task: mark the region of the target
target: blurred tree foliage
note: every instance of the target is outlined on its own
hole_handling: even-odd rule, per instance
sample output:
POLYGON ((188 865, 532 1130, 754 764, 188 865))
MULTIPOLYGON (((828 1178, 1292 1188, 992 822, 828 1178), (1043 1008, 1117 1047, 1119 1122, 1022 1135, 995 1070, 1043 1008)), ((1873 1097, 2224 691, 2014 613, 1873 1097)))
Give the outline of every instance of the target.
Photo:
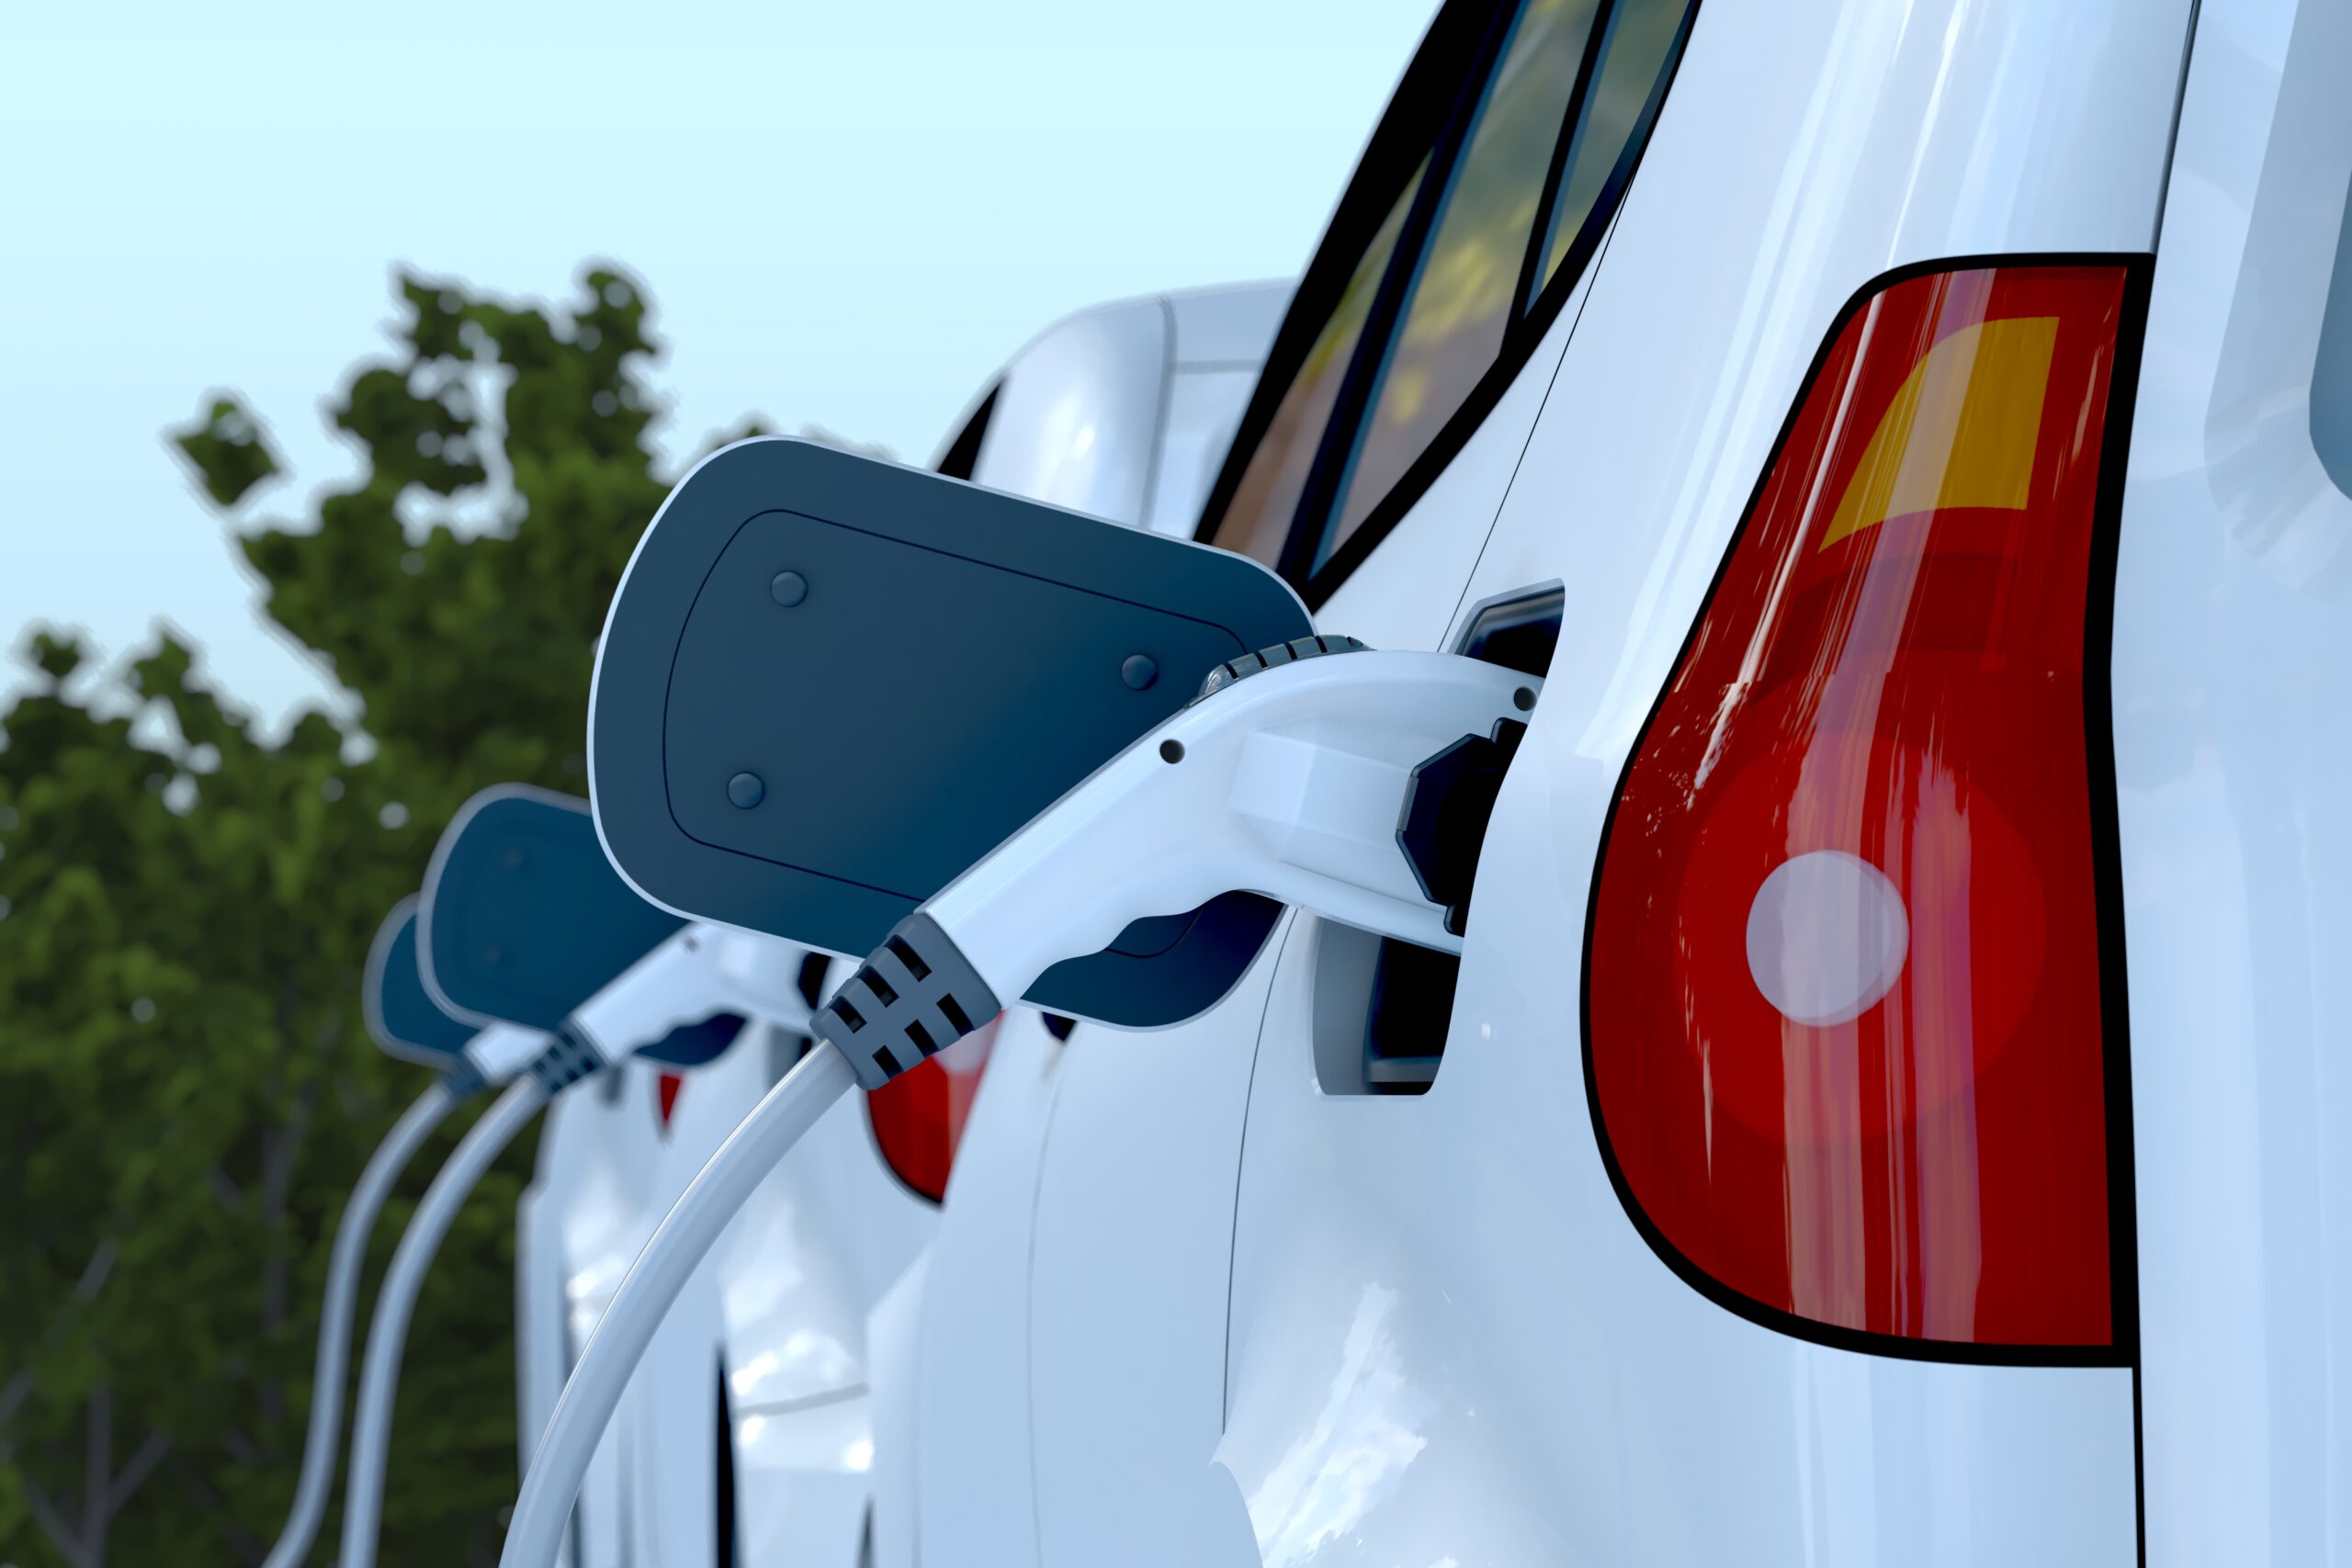
MULTIPOLYGON (((360 700, 356 726, 308 712, 275 739, 209 686, 167 627, 119 683, 98 680, 74 639, 40 634, 28 651, 41 678, 0 717, 0 1563, 257 1563, 288 1505, 302 1439, 316 1313, 333 1227, 368 1153, 425 1080, 366 1041, 356 1002, 368 942, 384 910, 416 886, 441 826, 473 791, 514 779, 581 794, 592 644, 627 556, 668 488, 647 438, 658 405, 644 377, 656 352, 642 288, 615 268, 588 267, 565 310, 509 305, 452 282, 403 275, 396 353, 358 368, 328 413, 365 453, 362 474, 305 517, 233 535, 266 584, 267 612, 360 700)), ((516 1472, 512 1330, 513 1210, 533 1154, 526 1138, 482 1183, 442 1253, 416 1318, 398 1409, 384 1536, 386 1564, 493 1563, 516 1472)), ((220 395, 173 441, 215 502, 231 507, 278 468, 254 417, 220 395)), ((377 1226, 373 1268, 379 1271, 426 1176, 471 1117, 454 1117, 377 1226)), ((337 1526, 331 1516, 312 1561, 330 1562, 337 1526)))

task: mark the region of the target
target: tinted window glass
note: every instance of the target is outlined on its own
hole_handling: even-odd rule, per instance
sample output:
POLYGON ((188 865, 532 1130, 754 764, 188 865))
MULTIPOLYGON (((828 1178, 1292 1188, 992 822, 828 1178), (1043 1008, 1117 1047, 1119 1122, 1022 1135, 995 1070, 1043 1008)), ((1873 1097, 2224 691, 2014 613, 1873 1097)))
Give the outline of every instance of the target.
POLYGON ((969 479, 976 469, 977 461, 1001 386, 992 386, 938 463, 937 472, 951 478, 969 479))
POLYGON ((1367 318, 1374 292, 1386 268, 1423 173, 1417 170, 1396 198, 1345 286, 1337 304, 1260 440, 1227 507, 1207 542, 1250 556, 1279 570, 1283 548, 1291 532, 1298 502, 1334 408, 1341 382, 1367 318))
POLYGON ((1317 552, 1313 565, 1319 568, 1425 449, 1490 367, 1501 347, 1550 166, 1593 24, 1598 0, 1531 0, 1518 20, 1432 231, 1381 378, 1336 527, 1317 552))
POLYGON ((1283 573, 1313 606, 1329 595, 1476 426, 1555 316, 1624 187, 1660 101, 1697 0, 1449 0, 1413 64, 1342 207, 1350 228, 1327 239, 1278 344, 1307 339, 1306 352, 1271 363, 1197 536, 1250 555, 1283 573), (1352 250, 1371 213, 1386 215, 1362 251, 1352 250), (1395 171, 1416 161, 1420 166, 1393 198, 1395 171))
POLYGON ((2322 321, 2310 394, 2310 411, 2313 441, 2324 468, 2340 491, 2352 495, 2352 200, 2347 200, 2328 297, 2322 321))
POLYGON ((1559 194, 1550 219, 1542 281, 1547 283, 1587 231, 1599 229, 1621 191, 1662 96, 1668 64, 1690 7, 1690 0, 1620 0, 1606 21, 1591 88, 1579 106, 1559 194))

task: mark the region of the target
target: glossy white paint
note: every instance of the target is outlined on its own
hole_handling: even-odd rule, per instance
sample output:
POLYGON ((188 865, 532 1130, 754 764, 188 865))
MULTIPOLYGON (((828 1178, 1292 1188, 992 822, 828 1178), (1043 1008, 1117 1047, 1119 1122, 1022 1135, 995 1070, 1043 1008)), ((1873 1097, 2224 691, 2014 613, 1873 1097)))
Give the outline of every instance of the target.
MULTIPOLYGON (((558 1240, 553 1224, 559 1205, 548 1201, 545 1187, 536 1182, 519 1195, 516 1212, 517 1433, 519 1466, 526 1466, 560 1393, 569 1367, 564 1333, 564 1303, 558 1240)), ((543 1127, 540 1140, 544 1146, 548 1134, 543 1127)))
POLYGON ((920 1383, 919 1339, 930 1254, 926 1249, 884 1295, 867 1317, 866 1335, 873 1364, 885 1374, 877 1378, 868 1397, 876 1453, 899 1455, 899 1463, 876 1463, 872 1472, 872 1497, 859 1568, 913 1568, 918 1560, 916 1537, 920 1383))
POLYGON ((1222 1422, 1222 1374, 1236 1181, 1256 1029, 1281 942, 1276 938, 1220 1008, 1190 1023, 1148 1033, 1125 1033, 1080 1024, 1067 1045, 1039 1177, 1032 1258, 1029 1348, 1040 1562, 1100 1562, 1109 1541, 1122 1561, 1141 1563, 1200 1562, 1206 1464, 1222 1422))
POLYGON ((2352 772, 2352 588, 2346 573, 2352 501, 2329 481, 2312 447, 2310 388, 2352 168, 2352 102, 2342 91, 2352 11, 2313 0, 2204 0, 2161 236, 2124 513, 2113 670, 2129 972, 2144 1346, 2143 1414, 2150 1564, 2341 1562, 2352 1558, 2352 828, 2343 809, 2352 772))
POLYGON ((1292 292, 1287 281, 1186 291, 1162 297, 1173 348, 1148 503, 1139 520, 1152 530, 1190 537, 1204 498, 1230 442, 1292 292))
POLYGON ((1261 363, 1288 305, 1293 287, 1289 280, 1264 281, 1175 291, 1159 297, 1170 315, 1173 339, 1172 358, 1179 369, 1225 368, 1255 371, 1261 363))
POLYGON ((1170 356, 1168 314, 1159 300, 1145 299, 1083 311, 1051 327, 1008 363, 973 479, 992 488, 1122 521, 1140 517, 1148 499, 1153 451, 1170 356))
POLYGON ((993 383, 997 401, 971 478, 977 482, 1116 521, 1189 536, 1291 293, 1289 282, 1263 282, 1185 291, 1095 306, 1055 322, 1014 355, 993 383))
POLYGON ((988 1568, 1035 1562, 1036 1520, 1030 1414, 1030 1300, 1027 1287, 1046 1130, 1052 1115, 1067 1050, 1033 1010, 1014 1009, 1001 1022, 951 1178, 947 1222, 930 1250, 914 1346, 902 1368, 915 1411, 915 1442, 908 1487, 916 1506, 910 1514, 876 1516, 876 1568, 988 1568))

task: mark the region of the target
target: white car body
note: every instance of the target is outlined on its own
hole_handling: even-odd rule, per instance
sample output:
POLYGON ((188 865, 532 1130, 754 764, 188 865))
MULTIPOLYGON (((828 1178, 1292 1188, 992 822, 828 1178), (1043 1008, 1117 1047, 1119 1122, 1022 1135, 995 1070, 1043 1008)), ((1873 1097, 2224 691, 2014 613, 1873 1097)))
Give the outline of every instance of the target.
MULTIPOLYGON (((681 1296, 632 1382, 582 1491, 570 1550, 571 1568, 721 1562, 727 1542, 744 1565, 859 1563, 872 1496, 895 1485, 887 1424, 874 1409, 893 1382, 868 1339, 866 1316, 919 1259, 936 1229, 938 1210, 895 1178, 877 1146, 863 1095, 838 1105, 768 1179, 681 1296)), ((943 460, 963 441, 974 479, 1126 524, 1189 529, 1251 389, 1291 286, 1270 282, 1179 292, 1096 307, 1058 321, 1014 355, 958 423, 943 460)), ((541 1135, 536 1177, 518 1207, 518 1368, 523 1457, 526 1463, 575 1359, 644 1242, 700 1166, 790 1064, 798 1043, 753 1025, 718 1061, 678 1076, 631 1057, 555 1104, 541 1135)), ((987 1053, 967 1048, 943 1064, 950 1072, 977 1073, 987 1053)))
MULTIPOLYGON (((1356 933, 1294 913, 1222 1004, 1182 1027, 1127 1036, 1083 1023, 1065 1046, 1021 1013, 1001 1030, 928 1262, 876 1315, 920 1374, 894 1409, 916 1457, 874 1541, 885 1568, 1074 1568, 1095 1563, 2168 1564, 2352 1561, 2352 830, 2342 808, 2352 763, 2352 257, 2338 249, 2352 171, 2352 9, 2312 0, 1702 0, 1647 150, 1599 250, 1458 445, 1339 585, 1309 595, 1318 628, 1389 649, 1453 649, 1481 605, 1553 583, 1563 595, 1556 655, 1488 829, 1440 1073, 1419 1096, 1335 1090, 1317 1057, 1318 1010, 1364 960, 1356 933), (2109 1357, 1923 1355, 1783 1331, 1693 1289, 1633 1222, 1594 1135, 1578 1004, 1589 892, 1622 778, 1828 333, 1856 293, 1895 269, 2002 256, 2154 258, 2121 500, 2110 672, 2129 1071, 2128 1332, 2109 1357)), ((1296 311, 1329 313, 1311 267, 1296 311)))

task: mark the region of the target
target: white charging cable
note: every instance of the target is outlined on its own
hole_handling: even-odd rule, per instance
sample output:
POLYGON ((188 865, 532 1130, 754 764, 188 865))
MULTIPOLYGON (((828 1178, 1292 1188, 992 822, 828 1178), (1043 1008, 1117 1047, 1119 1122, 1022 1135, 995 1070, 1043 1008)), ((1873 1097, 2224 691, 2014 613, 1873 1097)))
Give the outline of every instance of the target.
POLYGON ((474 1186, 516 1134, 548 1101, 548 1090, 536 1076, 514 1081, 466 1134, 433 1180, 400 1241, 379 1293, 364 1355, 345 1498, 338 1568, 374 1568, 394 1399, 407 1327, 432 1260, 474 1186))
MULTIPOLYGON (((502 1568, 547 1568, 558 1561, 574 1502, 598 1444, 642 1356, 685 1283, 739 1210, 781 1159, 856 1081, 841 1053, 820 1041, 763 1099, 694 1178, 642 1249, 603 1314, 576 1363, 525 1472, 500 1560, 502 1568)), ((347 1557, 342 1568, 368 1568, 347 1557)))
POLYGON ((367 1253, 367 1242, 381 1207, 411 1158, 458 1100, 446 1083, 436 1083, 419 1095, 379 1145, 364 1168, 339 1221, 332 1252, 317 1342, 307 1435, 295 1496, 280 1536, 264 1561, 264 1568, 299 1568, 315 1540, 331 1487, 340 1432, 345 1377, 359 1281, 367 1253))

